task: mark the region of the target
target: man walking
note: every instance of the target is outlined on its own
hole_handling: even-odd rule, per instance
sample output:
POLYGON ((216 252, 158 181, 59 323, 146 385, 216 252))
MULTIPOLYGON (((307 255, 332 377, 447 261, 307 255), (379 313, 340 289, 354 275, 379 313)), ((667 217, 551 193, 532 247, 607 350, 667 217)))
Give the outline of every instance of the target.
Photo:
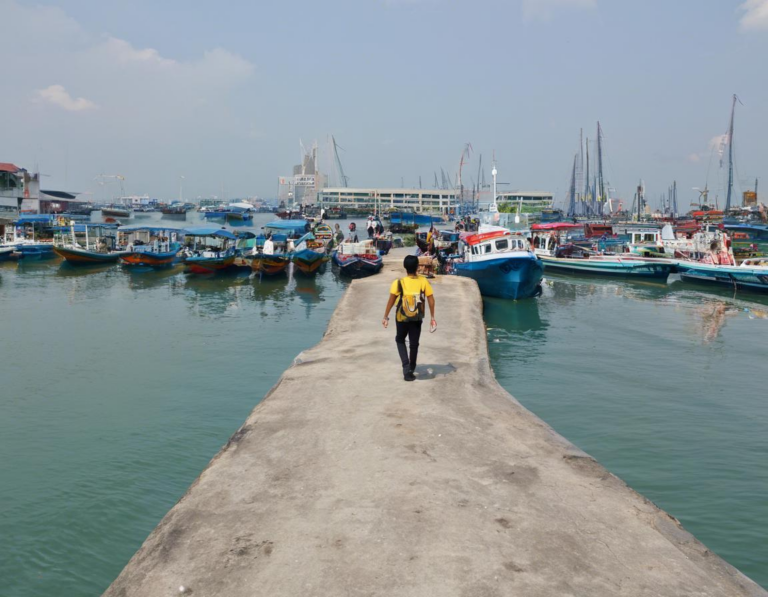
POLYGON ((390 289, 390 294, 386 307, 382 324, 384 328, 388 327, 390 311, 397 301, 396 316, 396 344, 401 361, 405 381, 414 381, 416 378, 414 374, 417 362, 419 342, 425 310, 425 299, 429 305, 431 321, 430 332, 434 332, 437 326, 435 318, 435 301, 431 286, 426 278, 417 275, 419 261, 417 257, 413 255, 405 256, 404 265, 407 276, 393 282, 390 289), (410 355, 405 343, 406 336, 409 341, 410 355))

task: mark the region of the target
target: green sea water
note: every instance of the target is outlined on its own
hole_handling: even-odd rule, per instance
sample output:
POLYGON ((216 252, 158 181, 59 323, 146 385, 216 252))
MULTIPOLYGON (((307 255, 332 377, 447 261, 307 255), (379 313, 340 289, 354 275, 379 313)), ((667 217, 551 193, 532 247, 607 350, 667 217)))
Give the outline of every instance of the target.
MULTIPOLYGON (((80 270, 55 262, 0 263, 0 311, 2 318, 0 417, 0 595, 12 597, 98 595, 110 584, 152 529, 179 498, 298 353, 319 341, 345 285, 330 269, 313 280, 289 277, 273 280, 245 276, 189 277, 179 269, 134 274, 117 267, 80 270)), ((768 471, 768 411, 762 367, 768 352, 768 308, 758 297, 738 298, 673 284, 668 287, 607 283, 559 278, 549 280, 541 299, 517 302, 485 301, 491 359, 498 378, 520 401, 638 490, 681 520, 700 540, 756 580, 768 586, 766 543, 768 471)))
POLYGON ((689 285, 678 281, 664 285, 605 281, 583 278, 548 275, 541 298, 513 305, 493 299, 484 301, 491 360, 498 381, 524 405, 638 491, 675 517, 709 548, 763 586, 768 587, 768 393, 765 374, 768 357, 768 302, 764 297, 689 285))

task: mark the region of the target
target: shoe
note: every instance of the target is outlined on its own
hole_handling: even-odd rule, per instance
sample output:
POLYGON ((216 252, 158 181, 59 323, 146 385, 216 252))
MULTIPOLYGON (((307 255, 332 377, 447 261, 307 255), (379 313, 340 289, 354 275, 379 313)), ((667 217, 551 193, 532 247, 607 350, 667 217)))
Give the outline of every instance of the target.
POLYGON ((404 374, 404 380, 407 381, 415 381, 416 379, 415 374, 414 376, 413 372, 408 371, 408 372, 404 374))

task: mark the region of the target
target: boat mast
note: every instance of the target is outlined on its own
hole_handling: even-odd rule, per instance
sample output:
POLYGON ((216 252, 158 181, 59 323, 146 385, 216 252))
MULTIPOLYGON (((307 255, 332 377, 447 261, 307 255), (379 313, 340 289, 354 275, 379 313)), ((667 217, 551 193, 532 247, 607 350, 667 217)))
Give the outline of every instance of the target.
POLYGON ((602 128, 598 120, 597 127, 597 141, 598 163, 598 171, 597 204, 599 215, 603 214, 603 202, 605 198, 603 172, 602 145, 601 141, 602 135, 602 128))
POLYGON ((576 205, 576 174, 577 162, 579 158, 578 152, 574 157, 570 188, 569 193, 569 200, 568 217, 573 218, 576 214, 575 215, 576 205))
POLYGON ((726 203, 724 213, 726 216, 731 206, 731 201, 733 182, 733 140, 734 126, 735 106, 738 99, 735 93, 733 99, 728 136, 729 160, 728 182, 726 203))
POLYGON ((589 204, 590 200, 591 202, 590 195, 589 166, 589 141, 587 137, 585 145, 586 165, 584 176, 584 182, 585 186, 584 191, 584 197, 585 207, 591 206, 589 204))
MULTIPOLYGON (((577 180, 576 184, 578 189, 581 189, 583 185, 584 167, 584 156, 583 129, 580 129, 579 152, 579 158, 577 180)), ((579 203, 578 211, 583 212, 583 205, 584 197, 578 193, 577 199, 579 203)))
POLYGON ((677 197, 677 186, 676 181, 673 181, 672 194, 672 212, 673 217, 676 217, 678 212, 677 197))

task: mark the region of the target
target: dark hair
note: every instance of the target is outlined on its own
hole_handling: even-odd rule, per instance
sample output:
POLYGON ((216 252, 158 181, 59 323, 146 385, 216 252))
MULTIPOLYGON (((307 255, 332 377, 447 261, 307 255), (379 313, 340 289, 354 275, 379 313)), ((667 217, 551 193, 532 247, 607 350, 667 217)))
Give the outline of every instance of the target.
POLYGON ((418 256, 413 255, 407 255, 404 260, 403 265, 405 269, 408 274, 416 274, 419 264, 418 256))

